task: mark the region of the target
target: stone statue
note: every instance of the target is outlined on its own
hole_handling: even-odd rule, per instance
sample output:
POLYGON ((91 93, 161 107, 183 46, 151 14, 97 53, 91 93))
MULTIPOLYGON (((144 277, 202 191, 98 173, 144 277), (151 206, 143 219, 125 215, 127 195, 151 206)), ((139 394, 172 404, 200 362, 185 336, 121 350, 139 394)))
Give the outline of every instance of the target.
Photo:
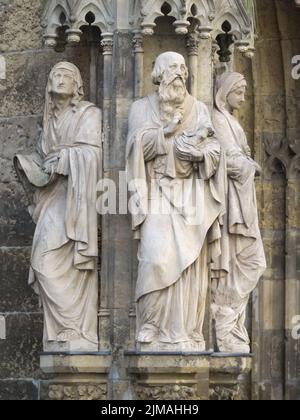
POLYGON ((130 115, 127 149, 127 174, 130 190, 133 194, 130 204, 135 238, 139 240, 139 267, 136 291, 137 309, 137 337, 138 347, 143 351, 205 351, 206 347, 203 332, 203 327, 209 278, 209 266, 211 261, 215 261, 219 255, 220 223, 224 209, 223 203, 225 166, 220 151, 220 145, 215 139, 211 121, 207 107, 188 94, 186 87, 188 73, 184 58, 177 53, 169 52, 161 55, 157 58, 152 76, 154 84, 158 85, 158 91, 154 94, 138 101, 133 104, 130 115))
POLYGON ((213 281, 213 302, 212 307, 215 323, 218 348, 220 352, 241 353, 250 353, 250 340, 245 326, 247 305, 251 293, 257 285, 259 280, 266 268, 266 263, 262 240, 259 227, 255 185, 255 175, 261 173, 261 168, 251 157, 251 151, 248 145, 245 132, 234 115, 234 111, 239 109, 245 100, 246 82, 243 75, 236 73, 224 73, 217 81, 213 122, 217 137, 226 155, 227 165, 226 208, 226 215, 222 229, 222 259, 221 263, 223 275, 213 281))
POLYGON ((92 104, 83 100, 83 82, 78 68, 71 63, 63 62, 56 65, 51 71, 46 90, 46 99, 42 134, 36 153, 30 156, 16 155, 15 160, 15 167, 19 177, 30 197, 30 212, 36 225, 35 235, 33 241, 29 281, 39 295, 44 312, 44 351, 98 351, 97 314, 98 292, 97 259, 98 253, 96 198, 96 185, 99 178, 101 135, 101 111, 92 104))

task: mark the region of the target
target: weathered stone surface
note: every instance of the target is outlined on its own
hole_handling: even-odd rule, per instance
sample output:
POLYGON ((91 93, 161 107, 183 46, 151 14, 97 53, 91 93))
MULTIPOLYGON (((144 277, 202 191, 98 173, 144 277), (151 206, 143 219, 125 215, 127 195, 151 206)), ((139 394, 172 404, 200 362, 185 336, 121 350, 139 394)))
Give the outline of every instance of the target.
POLYGON ((66 401, 94 401, 107 400, 107 385, 102 383, 98 383, 95 381, 88 382, 88 381, 81 383, 79 377, 78 380, 74 383, 66 381, 64 382, 59 382, 49 383, 43 382, 41 388, 41 400, 66 401))
POLYGON ((274 380, 270 381, 265 380, 258 383, 258 399, 262 401, 279 401, 284 399, 283 385, 282 381, 278 380, 274 380))
POLYGON ((284 231, 265 231, 264 229, 263 233, 265 250, 267 259, 267 270, 264 274, 264 278, 273 281, 275 280, 282 281, 284 274, 284 264, 285 260, 284 249, 284 231))
POLYGON ((0 379, 11 378, 41 378, 41 373, 39 370, 39 354, 42 350, 42 333, 43 329, 42 314, 18 313, 12 314, 5 314, 6 322, 6 340, 0 341, 0 352, 1 356, 0 361, 0 379))
POLYGON ((41 48, 43 44, 41 22, 42 10, 45 0, 2 0, 0 3, 0 18, 1 22, 0 31, 0 51, 13 51, 36 48, 41 48))
POLYGON ((21 185, 16 182, 8 184, 0 184, 0 246, 31 246, 34 229, 34 225, 27 211, 27 200, 22 190, 21 185))
POLYGON ((208 383, 209 385, 209 358, 204 356, 193 354, 194 355, 161 354, 157 355, 151 354, 127 354, 125 361, 128 372, 131 378, 133 395, 135 399, 148 400, 208 400, 209 394, 208 383))
POLYGON ((285 396, 287 400, 300 400, 300 339, 299 335, 300 331, 300 326, 298 321, 298 326, 294 324, 295 328, 295 331, 287 330, 286 333, 286 349, 287 367, 286 372, 287 376, 286 381, 285 396))
POLYGON ((261 284, 260 290, 261 298, 261 308, 263 311, 260 322, 261 322, 261 327, 268 330, 275 329, 279 330, 284 328, 284 307, 281 301, 281 297, 284 293, 284 286, 283 282, 268 280, 264 279, 261 284))
POLYGON ((210 363, 210 400, 225 400, 229 401, 242 400, 251 400, 251 386, 252 358, 233 357, 212 357, 210 363))
POLYGON ((71 61, 79 67, 83 76, 86 92, 89 92, 89 48, 80 48, 68 47, 63 53, 58 53, 45 50, 28 52, 20 54, 9 54, 6 56, 7 74, 7 79, 3 84, 4 88, 2 91, 3 98, 0 105, 0 117, 10 117, 36 114, 41 115, 44 109, 44 102, 45 90, 48 76, 53 65, 60 61, 71 61))
POLYGON ((34 311, 38 310, 38 298, 31 287, 28 284, 28 276, 30 261, 31 247, 25 247, 23 248, 0 248, 0 271, 1 283, 0 306, 0 312, 17 312, 34 311))
POLYGON ((262 334, 261 341, 261 372, 262 376, 266 381, 270 380, 279 381, 283 377, 284 367, 284 332, 281 330, 264 330, 262 334))
POLYGON ((140 385, 135 387, 135 399, 140 400, 153 401, 157 400, 168 401, 178 401, 193 400, 197 400, 197 389, 196 385, 192 386, 180 385, 173 385, 151 386, 142 386, 140 385))
POLYGON ((41 400, 106 400, 108 391, 107 381, 109 371, 112 361, 112 356, 105 354, 98 354, 96 355, 75 355, 71 356, 63 355, 41 355, 41 370, 47 374, 47 379, 41 382, 41 400))
POLYGON ((260 223, 262 230, 275 231, 283 231, 285 228, 285 218, 281 215, 285 214, 285 182, 283 176, 278 174, 278 178, 272 182, 265 182, 257 185, 257 195, 261 198, 260 205, 260 223))
POLYGON ((34 116, 30 117, 21 117, 8 119, 4 118, 0 119, 0 179, 2 183, 14 182, 16 181, 16 177, 13 165, 13 158, 17 153, 29 154, 34 151, 38 141, 41 132, 42 116, 34 116))
POLYGON ((6 380, 0 380, 0 400, 9 401, 32 400, 38 400, 38 389, 39 385, 36 381, 28 379, 29 380, 13 380, 10 379, 6 380))
POLYGON ((40 364, 41 368, 45 373, 50 374, 68 374, 72 373, 81 374, 106 374, 109 370, 112 362, 112 358, 110 354, 102 354, 98 354, 90 355, 91 354, 81 355, 61 355, 63 354, 42 355, 40 359, 40 364))

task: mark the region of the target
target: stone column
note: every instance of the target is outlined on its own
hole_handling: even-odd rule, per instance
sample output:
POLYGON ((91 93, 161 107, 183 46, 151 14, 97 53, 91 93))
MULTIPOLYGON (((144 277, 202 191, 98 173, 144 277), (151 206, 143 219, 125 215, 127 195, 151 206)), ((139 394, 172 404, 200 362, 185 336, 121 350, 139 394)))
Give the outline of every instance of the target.
MULTIPOLYGON (((109 323, 110 327, 109 336, 113 350, 113 359, 110 384, 114 399, 126 399, 129 384, 123 366, 123 351, 128 349, 130 344, 130 318, 132 281, 134 260, 132 256, 134 243, 132 236, 130 216, 123 210, 121 214, 108 214, 103 216, 102 231, 102 260, 101 281, 106 289, 106 303, 111 315, 109 323)), ((129 112, 134 96, 134 61, 132 55, 132 32, 127 29, 116 31, 114 40, 113 69, 113 81, 111 89, 112 104, 111 109, 111 134, 104 147, 104 177, 114 181, 117 188, 118 197, 127 204, 124 194, 127 190, 125 175, 125 167, 126 159, 125 154, 129 112)), ((117 199, 117 204, 122 204, 117 199)))
POLYGON ((195 97, 199 96, 198 95, 198 56, 199 38, 198 34, 195 32, 189 34, 187 40, 188 61, 189 75, 189 86, 188 86, 190 94, 195 97))
POLYGON ((299 400, 300 396, 300 340, 299 336, 300 330, 300 283, 298 267, 299 267, 299 245, 300 241, 299 226, 300 217, 299 214, 300 190, 300 173, 299 169, 300 155, 296 156, 291 161, 290 169, 288 173, 286 196, 286 258, 285 271, 286 275, 285 282, 285 303, 286 307, 285 322, 285 337, 286 335, 285 345, 285 400, 299 400))
POLYGON ((135 30, 133 39, 134 51, 134 96, 135 100, 140 99, 143 95, 143 76, 144 60, 143 37, 141 31, 135 30))
MULTIPOLYGON (((112 94, 112 74, 113 52, 113 33, 103 33, 103 38, 101 44, 103 51, 103 97, 103 138, 102 136, 104 156, 105 155, 109 147, 111 131, 111 120, 112 94)), ((111 323, 110 317, 111 313, 109 307, 109 287, 106 276, 101 275, 100 303, 99 318, 99 331, 100 347, 102 351, 111 349, 110 335, 111 323)), ((101 233, 105 228, 103 222, 102 224, 101 233)), ((100 259, 103 261, 103 251, 100 259)))
POLYGON ((104 136, 103 140, 104 142, 109 139, 110 132, 111 128, 109 119, 111 107, 111 102, 112 80, 112 72, 113 50, 113 33, 102 33, 103 39, 101 42, 103 49, 104 67, 103 96, 103 130, 104 136))
POLYGON ((209 108, 211 111, 213 104, 213 68, 212 45, 212 39, 209 34, 200 34, 200 38, 198 52, 198 68, 197 72, 198 80, 198 85, 196 97, 200 100, 204 102, 209 108))

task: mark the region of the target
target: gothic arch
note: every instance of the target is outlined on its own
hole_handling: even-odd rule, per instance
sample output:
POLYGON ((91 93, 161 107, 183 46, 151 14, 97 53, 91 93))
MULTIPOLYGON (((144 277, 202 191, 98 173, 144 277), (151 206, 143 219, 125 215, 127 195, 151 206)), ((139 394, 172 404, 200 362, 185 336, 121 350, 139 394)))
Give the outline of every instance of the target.
POLYGON ((69 43, 76 43, 80 42, 81 31, 80 28, 87 24, 86 17, 88 13, 92 13, 95 19, 92 25, 98 27, 102 33, 111 33, 114 28, 114 19, 111 0, 78 0, 74 1, 66 0, 50 0, 47 5, 44 11, 42 26, 44 27, 45 31, 44 33, 45 45, 49 47, 55 47, 57 43, 57 30, 64 25, 68 27, 67 34, 69 43), (61 17, 63 13, 66 19, 64 23, 61 22, 61 17))

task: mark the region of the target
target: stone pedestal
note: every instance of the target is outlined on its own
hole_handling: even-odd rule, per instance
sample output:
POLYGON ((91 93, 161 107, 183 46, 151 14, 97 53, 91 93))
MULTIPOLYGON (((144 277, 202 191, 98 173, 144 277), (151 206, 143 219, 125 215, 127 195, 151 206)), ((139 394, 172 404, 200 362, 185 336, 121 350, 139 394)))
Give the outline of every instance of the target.
POLYGON ((209 399, 212 400, 251 400, 251 384, 252 362, 252 356, 246 357, 244 355, 240 356, 216 354, 210 358, 210 381, 209 388, 210 386, 209 399))
POLYGON ((209 397, 209 355, 205 354, 155 353, 127 353, 126 358, 127 372, 131 380, 132 394, 133 399, 138 400, 207 400, 209 397))
POLYGON ((40 400, 105 400, 109 399, 108 390, 108 375, 112 362, 112 358, 110 354, 96 354, 45 354, 41 356, 40 361, 41 370, 45 373, 46 379, 41 381, 41 389, 40 400))

